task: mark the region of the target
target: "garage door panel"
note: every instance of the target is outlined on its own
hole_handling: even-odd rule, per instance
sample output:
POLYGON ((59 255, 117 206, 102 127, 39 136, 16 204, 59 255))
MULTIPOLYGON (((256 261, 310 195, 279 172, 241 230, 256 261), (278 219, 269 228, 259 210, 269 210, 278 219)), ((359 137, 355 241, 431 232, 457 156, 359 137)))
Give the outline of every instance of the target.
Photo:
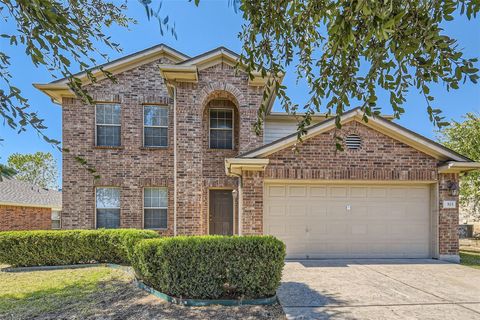
POLYGON ((305 204, 299 203, 291 204, 291 203, 286 205, 287 207, 287 215, 289 215, 291 217, 306 217, 307 213, 307 205, 305 204))
POLYGON ((331 198, 346 198, 348 193, 348 188, 346 187, 338 186, 334 186, 329 188, 330 192, 329 194, 331 198))
POLYGON ((387 190, 383 187, 370 187, 368 190, 368 197, 371 198, 386 198, 387 196, 387 190))
POLYGON ((314 198, 319 198, 317 197, 325 198, 327 195, 327 187, 325 186, 313 186, 309 188, 310 192, 310 196, 314 198))
POLYGON ((366 187, 351 187, 350 190, 350 197, 356 200, 361 199, 367 199, 368 192, 368 188, 366 187))
POLYGON ((286 203, 279 203, 277 204, 266 204, 266 208, 268 211, 267 217, 286 217, 287 213, 286 203))
POLYGON ((317 222, 316 220, 320 219, 321 222, 326 217, 327 213, 327 208, 316 205, 315 203, 309 202, 308 204, 308 208, 307 215, 310 220, 311 218, 312 223, 317 222))
POLYGON ((406 186, 398 185, 311 185, 265 184, 264 228, 266 233, 277 236, 287 244, 287 258, 429 258, 430 245, 429 186, 411 185, 406 186))
POLYGON ((286 190, 285 192, 286 187, 284 186, 269 186, 268 191, 267 193, 269 197, 282 197, 284 198, 286 194, 286 190))
POLYGON ((307 194, 307 187, 305 186, 289 186, 287 190, 288 190, 288 196, 291 197, 305 197, 307 194))

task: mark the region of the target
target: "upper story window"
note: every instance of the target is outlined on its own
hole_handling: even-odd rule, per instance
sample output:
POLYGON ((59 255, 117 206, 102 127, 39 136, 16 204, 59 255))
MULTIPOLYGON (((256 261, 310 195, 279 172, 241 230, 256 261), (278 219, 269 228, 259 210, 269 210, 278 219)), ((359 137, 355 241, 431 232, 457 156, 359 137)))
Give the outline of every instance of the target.
POLYGON ((168 107, 164 106, 146 105, 144 107, 144 137, 143 139, 145 147, 168 147, 168 107))
POLYGON ((121 146, 121 110, 120 105, 112 104, 97 104, 96 107, 96 146, 121 146))
POLYGON ((108 187, 100 187, 96 189, 96 228, 120 228, 120 188, 108 187))
POLYGON ((209 118, 209 124, 210 148, 215 149, 233 149, 234 130, 233 125, 233 109, 210 109, 209 118))

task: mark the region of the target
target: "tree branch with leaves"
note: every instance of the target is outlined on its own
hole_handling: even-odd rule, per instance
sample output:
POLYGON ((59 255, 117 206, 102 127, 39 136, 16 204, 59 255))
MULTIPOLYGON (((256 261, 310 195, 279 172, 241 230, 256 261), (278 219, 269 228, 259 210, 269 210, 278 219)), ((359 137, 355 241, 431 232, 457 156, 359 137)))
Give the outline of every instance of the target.
MULTIPOLYGON (((466 156, 474 161, 480 161, 480 115, 472 113, 467 113, 464 117, 464 121, 461 122, 453 121, 447 126, 443 128, 439 132, 439 141, 449 148, 456 151, 461 154, 466 156)), ((474 171, 462 175, 460 181, 461 185, 460 192, 460 201, 463 207, 471 211, 472 216, 477 220, 480 220, 480 172, 474 171)))
MULTIPOLYGON (((87 92, 82 86, 83 84, 71 70, 85 72, 89 82, 96 83, 96 78, 91 71, 99 64, 99 58, 102 62, 110 60, 106 50, 121 52, 121 47, 106 34, 107 29, 115 25, 125 28, 136 21, 126 16, 127 1, 84 0, 59 1, 55 0, 0 0, 0 17, 4 25, 11 24, 12 28, 2 28, 2 30, 14 30, 10 32, 3 31, 0 35, 0 39, 5 45, 22 47, 34 66, 47 68, 53 78, 67 78, 71 90, 81 99, 90 104, 94 102, 87 92)), ((31 128, 42 138, 62 152, 60 141, 47 136, 44 131, 46 127, 42 118, 32 110, 30 103, 15 84, 15 79, 10 72, 11 59, 5 49, 0 49, 0 115, 8 126, 19 133, 31 128)), ((137 0, 136 3, 146 7, 147 19, 157 19, 161 34, 166 30, 176 37, 175 29, 171 27, 168 17, 160 14, 161 4, 156 11, 150 7, 151 0, 137 0)), ((108 71, 102 70, 103 74, 112 81, 116 80, 108 71)), ((96 170, 83 161, 79 162, 91 172, 96 170)), ((0 175, 9 173, 0 166, 0 175)))
MULTIPOLYGON (((245 21, 239 36, 243 44, 241 62, 250 73, 258 70, 270 79, 266 90, 273 91, 278 96, 284 110, 291 113, 301 110, 306 112, 298 124, 299 139, 304 134, 313 114, 322 112, 336 116, 337 127, 341 128, 340 117, 347 109, 360 106, 364 113, 364 121, 368 121, 369 116, 380 114, 381 108, 378 104, 378 92, 387 91, 395 119, 399 118, 405 111, 406 96, 411 90, 415 90, 425 97, 425 106, 431 121, 438 127, 447 125, 440 109, 434 105, 435 98, 430 92, 431 84, 442 83, 448 91, 458 88, 467 81, 477 83, 478 77, 477 58, 466 58, 458 46, 457 41, 446 34, 441 26, 457 16, 474 19, 480 8, 480 2, 475 0, 418 1, 414 0, 331 0, 287 0, 263 1, 245 0, 238 1, 245 21), (297 80, 305 80, 309 88, 309 99, 303 106, 291 101, 285 87, 281 83, 281 76, 293 63, 297 80)), ((265 100, 260 109, 256 129, 260 132, 267 107, 265 100)))

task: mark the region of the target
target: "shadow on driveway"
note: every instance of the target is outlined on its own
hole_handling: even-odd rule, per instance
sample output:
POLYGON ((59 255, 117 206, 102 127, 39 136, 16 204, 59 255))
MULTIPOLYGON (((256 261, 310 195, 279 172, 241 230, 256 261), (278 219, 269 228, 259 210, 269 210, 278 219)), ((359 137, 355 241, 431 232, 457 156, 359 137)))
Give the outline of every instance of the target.
MULTIPOLYGON (((341 309, 330 310, 327 312, 317 308, 313 310, 312 306, 320 306, 332 304, 339 305, 345 304, 333 294, 329 294, 312 289, 304 283, 298 282, 282 282, 281 286, 277 291, 277 295, 285 312, 286 312, 288 316, 290 308, 299 309, 305 308, 308 312, 308 316, 305 316, 304 319, 328 319, 333 318, 338 319, 345 318, 342 316, 343 312, 341 309)), ((301 317, 297 319, 303 319, 301 317)))

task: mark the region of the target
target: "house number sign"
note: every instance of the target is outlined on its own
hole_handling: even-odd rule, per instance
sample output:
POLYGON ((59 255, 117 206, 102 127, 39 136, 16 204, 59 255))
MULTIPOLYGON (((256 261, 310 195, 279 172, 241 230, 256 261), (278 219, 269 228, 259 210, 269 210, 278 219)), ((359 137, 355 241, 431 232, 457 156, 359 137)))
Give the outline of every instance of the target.
POLYGON ((444 200, 443 203, 443 208, 446 209, 452 209, 456 208, 456 201, 454 200, 444 200))

